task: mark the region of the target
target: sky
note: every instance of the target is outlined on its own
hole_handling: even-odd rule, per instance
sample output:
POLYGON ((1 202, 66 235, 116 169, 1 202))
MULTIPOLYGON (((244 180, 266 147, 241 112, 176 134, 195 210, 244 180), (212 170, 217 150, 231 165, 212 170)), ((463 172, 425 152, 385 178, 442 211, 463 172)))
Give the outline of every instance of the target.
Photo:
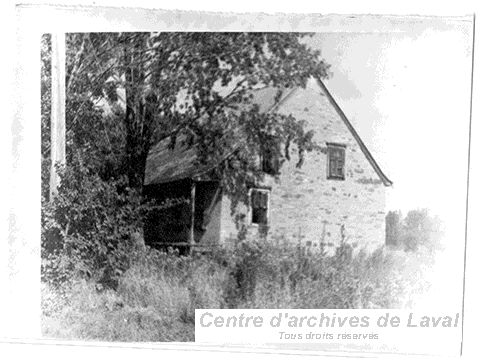
POLYGON ((347 27, 336 32, 318 33, 307 41, 310 46, 321 50, 323 58, 331 65, 332 76, 325 83, 339 104, 355 127, 381 167, 394 184, 387 192, 387 209, 406 211, 417 208, 429 208, 433 213, 446 217, 465 209, 471 69, 471 19, 467 18, 411 18, 398 18, 364 23, 354 29, 347 27))

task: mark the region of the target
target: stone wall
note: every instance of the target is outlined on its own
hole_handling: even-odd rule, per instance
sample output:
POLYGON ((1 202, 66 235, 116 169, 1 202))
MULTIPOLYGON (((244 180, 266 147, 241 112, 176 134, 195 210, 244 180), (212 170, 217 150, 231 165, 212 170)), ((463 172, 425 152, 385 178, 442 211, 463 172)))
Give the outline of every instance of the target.
MULTIPOLYGON (((279 176, 266 178, 264 185, 271 186, 269 224, 269 236, 284 237, 295 242, 301 241, 305 245, 315 247, 325 246, 333 250, 338 245, 343 237, 350 244, 371 249, 383 244, 385 240, 385 187, 361 150, 357 142, 316 82, 311 81, 306 89, 297 89, 276 111, 286 114, 292 114, 298 119, 306 120, 309 128, 314 130, 316 142, 325 147, 327 142, 339 143, 346 146, 345 157, 345 180, 335 180, 327 179, 327 155, 325 150, 305 153, 305 162, 301 168, 295 168, 298 159, 297 148, 291 147, 291 160, 283 163, 279 176)), ((230 215, 230 201, 224 196, 222 202, 221 236, 223 240, 236 235, 236 227, 230 215)), ((243 206, 236 211, 248 214, 247 209, 243 206)), ((256 226, 250 226, 251 233, 257 231, 256 226)))

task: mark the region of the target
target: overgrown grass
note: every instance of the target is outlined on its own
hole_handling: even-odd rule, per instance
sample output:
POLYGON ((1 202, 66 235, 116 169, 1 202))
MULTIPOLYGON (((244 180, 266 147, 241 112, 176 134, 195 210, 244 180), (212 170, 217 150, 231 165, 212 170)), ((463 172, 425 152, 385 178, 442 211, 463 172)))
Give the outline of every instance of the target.
POLYGON ((425 286, 421 281, 421 255, 407 257, 404 252, 391 252, 382 248, 370 254, 343 246, 332 256, 317 252, 310 253, 285 242, 262 240, 245 240, 232 250, 221 249, 212 254, 187 257, 164 253, 149 249, 137 255, 133 264, 119 279, 115 290, 106 288, 92 280, 75 279, 59 287, 43 282, 43 332, 45 337, 113 341, 194 341, 194 308, 398 308, 407 305, 411 294, 425 286))

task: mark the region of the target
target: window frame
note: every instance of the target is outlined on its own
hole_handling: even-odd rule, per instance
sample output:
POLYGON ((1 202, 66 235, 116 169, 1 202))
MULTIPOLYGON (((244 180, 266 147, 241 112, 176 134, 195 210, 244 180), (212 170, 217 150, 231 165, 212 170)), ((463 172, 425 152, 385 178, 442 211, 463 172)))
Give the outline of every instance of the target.
POLYGON ((270 207, 271 189, 267 188, 254 187, 249 189, 248 195, 249 199, 248 214, 248 219, 249 225, 257 227, 266 226, 270 225, 270 207), (267 198, 266 219, 266 223, 259 223, 253 222, 253 213, 254 211, 253 206, 252 195, 254 191, 265 193, 267 194, 267 198))
POLYGON ((280 161, 279 157, 269 150, 263 152, 260 157, 260 163, 262 172, 269 175, 275 176, 279 174, 280 170, 280 161), (267 164, 270 166, 265 166, 267 164))
MULTIPOLYGON (((327 142, 327 180, 345 180, 346 166, 346 145, 344 144, 327 142), (333 168, 331 167, 332 159, 332 154, 333 150, 337 151, 341 151, 342 174, 340 175, 335 171, 334 173, 332 172, 333 168)), ((334 168, 338 170, 338 163, 334 168)), ((340 159, 333 160, 338 162, 340 159)))
MULTIPOLYGON (((281 162, 280 155, 277 150, 267 146, 266 147, 264 143, 260 151, 259 158, 259 163, 261 171, 268 175, 275 176, 280 173, 281 162), (264 166, 267 164, 273 166, 264 166)), ((269 139, 266 144, 272 143, 269 139)), ((271 136, 266 139, 274 138, 271 136)))

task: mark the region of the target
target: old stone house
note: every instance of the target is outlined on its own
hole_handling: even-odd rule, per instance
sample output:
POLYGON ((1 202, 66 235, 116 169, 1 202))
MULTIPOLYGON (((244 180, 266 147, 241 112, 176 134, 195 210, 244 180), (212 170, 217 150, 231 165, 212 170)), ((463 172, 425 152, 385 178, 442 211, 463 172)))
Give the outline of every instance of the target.
MULTIPOLYGON (((383 244, 385 240, 385 191, 392 183, 383 172, 323 82, 311 79, 306 88, 294 88, 278 100, 273 89, 265 88, 256 91, 254 100, 260 107, 260 111, 275 111, 307 121, 308 128, 314 130, 316 143, 323 145, 323 151, 306 152, 303 166, 297 169, 298 155, 292 148, 290 160, 283 163, 280 172, 274 176, 270 175, 272 164, 267 161, 262 164, 267 174, 262 184, 245 190, 249 195, 249 205, 239 205, 235 211, 245 215, 244 224, 251 234, 268 230, 267 236, 284 238, 307 246, 336 248, 343 239, 354 245, 371 249, 383 244)), ((230 198, 225 195, 217 182, 198 178, 199 169, 195 165, 195 150, 177 146, 173 151, 168 148, 168 141, 163 141, 152 148, 147 160, 145 183, 145 194, 160 201, 170 198, 187 198, 191 201, 176 204, 167 210, 151 213, 145 225, 145 243, 155 246, 163 243, 196 244, 226 244, 238 235, 238 227, 231 213, 230 198)))

